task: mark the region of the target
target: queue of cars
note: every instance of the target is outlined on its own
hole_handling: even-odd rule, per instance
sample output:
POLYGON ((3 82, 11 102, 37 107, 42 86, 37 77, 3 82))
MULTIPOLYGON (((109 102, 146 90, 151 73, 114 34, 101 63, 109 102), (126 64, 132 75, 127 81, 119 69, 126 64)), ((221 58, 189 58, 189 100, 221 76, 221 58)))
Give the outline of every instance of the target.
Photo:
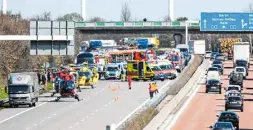
MULTIPOLYGON (((229 85, 224 88, 225 92, 224 94, 225 102, 225 111, 224 111, 217 115, 217 119, 213 126, 209 127, 213 130, 233 130, 238 129, 240 128, 239 124, 239 117, 237 113, 229 110, 233 109, 238 110, 242 112, 244 111, 244 99, 242 94, 243 86, 243 80, 247 78, 248 74, 248 63, 243 60, 237 60, 238 63, 233 70, 228 76, 229 80, 229 85)), ((213 92, 217 92, 222 95, 222 85, 223 85, 220 78, 220 75, 223 75, 224 69, 223 64, 226 58, 223 54, 220 54, 216 52, 215 53, 211 53, 210 60, 212 60, 213 61, 211 66, 207 69, 206 78, 206 93, 213 92)))

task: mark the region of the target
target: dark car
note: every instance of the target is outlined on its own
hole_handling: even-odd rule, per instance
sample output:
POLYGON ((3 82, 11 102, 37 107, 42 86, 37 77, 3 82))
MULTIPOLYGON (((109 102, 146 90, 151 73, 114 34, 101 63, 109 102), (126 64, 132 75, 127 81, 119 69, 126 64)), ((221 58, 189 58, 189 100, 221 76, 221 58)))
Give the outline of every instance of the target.
POLYGON ((212 126, 209 127, 213 129, 211 130, 235 130, 232 123, 230 122, 217 122, 212 126))
POLYGON ((216 121, 221 122, 231 122, 235 128, 236 127, 238 130, 239 128, 239 117, 235 112, 229 111, 223 111, 225 112, 221 112, 220 115, 216 115, 218 116, 218 120, 216 121))
POLYGON ((212 67, 217 67, 219 70, 220 74, 224 75, 223 74, 223 66, 219 64, 213 64, 212 67))
POLYGON ((243 87, 243 74, 241 73, 237 73, 233 71, 229 74, 228 79, 229 77, 229 84, 234 85, 240 85, 242 89, 243 87))
POLYGON ((243 111, 243 105, 244 107, 243 102, 243 98, 240 96, 229 96, 226 101, 225 107, 225 111, 227 111, 229 109, 237 109, 241 110, 242 113, 243 111))
POLYGON ((217 54, 215 58, 215 60, 222 61, 224 62, 225 60, 225 56, 222 54, 217 54))
POLYGON ((215 79, 211 79, 207 81, 206 84, 206 92, 205 90, 206 93, 211 92, 219 92, 220 95, 221 93, 222 85, 221 87, 222 83, 221 84, 220 80, 215 79))
POLYGON ((211 60, 215 59, 216 55, 220 53, 217 52, 212 52, 211 55, 211 59, 210 57, 211 60))
POLYGON ((223 62, 218 60, 214 60, 212 64, 213 65, 214 64, 218 64, 223 66, 223 62))
POLYGON ((246 60, 236 60, 235 65, 233 66, 238 67, 244 67, 246 70, 246 76, 248 76, 249 64, 246 60))

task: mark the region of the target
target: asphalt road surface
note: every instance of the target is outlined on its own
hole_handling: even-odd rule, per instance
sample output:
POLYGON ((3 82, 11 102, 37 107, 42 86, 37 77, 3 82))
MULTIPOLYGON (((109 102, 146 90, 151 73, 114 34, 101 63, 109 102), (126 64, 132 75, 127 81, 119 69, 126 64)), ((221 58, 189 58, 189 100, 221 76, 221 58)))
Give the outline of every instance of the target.
MULTIPOLYGON (((36 107, 32 108, 22 107, 24 108, 7 108, 1 111, 0 112, 0 126, 1 130, 66 130, 70 129, 79 130, 101 130, 105 129, 106 125, 110 125, 113 123, 118 123, 125 117, 146 100, 149 99, 148 86, 148 82, 133 82, 131 91, 128 89, 127 82, 115 81, 100 81, 96 84, 94 89, 83 89, 79 95, 82 100, 79 102, 72 98, 66 98, 62 99, 58 102, 53 101, 57 98, 50 97, 50 93, 45 94, 40 97, 36 107)), ((162 81, 157 82, 159 88, 163 87, 165 84, 169 84, 170 80, 162 81)))
MULTIPOLYGON (((213 125, 216 121, 216 115, 225 110, 224 89, 223 90, 222 94, 214 94, 210 93, 206 94, 205 91, 205 85, 202 85, 198 91, 184 111, 183 111, 179 117, 179 118, 175 124, 173 125, 172 130, 181 130, 185 129, 190 130, 210 130, 210 128, 209 127, 213 125)), ((244 89, 242 92, 244 95, 244 112, 240 112, 240 110, 228 110, 230 111, 234 111, 239 114, 240 118, 240 130, 253 130, 253 66, 251 66, 249 71, 249 75, 245 81, 244 79, 244 89)), ((228 78, 228 74, 233 70, 232 66, 232 62, 226 62, 225 65, 224 75, 221 76, 222 81, 223 83, 223 87, 227 86, 229 83, 228 78)))

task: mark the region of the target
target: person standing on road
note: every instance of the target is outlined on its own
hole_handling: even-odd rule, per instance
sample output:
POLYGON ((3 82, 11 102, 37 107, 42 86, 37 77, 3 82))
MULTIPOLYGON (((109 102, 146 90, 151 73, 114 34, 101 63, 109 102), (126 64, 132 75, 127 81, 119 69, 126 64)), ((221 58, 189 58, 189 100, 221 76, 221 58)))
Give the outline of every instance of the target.
POLYGON ((157 82, 153 83, 155 91, 155 94, 158 94, 159 93, 158 88, 156 83, 157 82))
POLYGON ((130 74, 128 77, 128 86, 130 90, 131 88, 132 80, 132 76, 130 74))
POLYGON ((150 99, 154 98, 153 97, 153 94, 156 93, 157 89, 155 83, 149 83, 149 89, 150 99))

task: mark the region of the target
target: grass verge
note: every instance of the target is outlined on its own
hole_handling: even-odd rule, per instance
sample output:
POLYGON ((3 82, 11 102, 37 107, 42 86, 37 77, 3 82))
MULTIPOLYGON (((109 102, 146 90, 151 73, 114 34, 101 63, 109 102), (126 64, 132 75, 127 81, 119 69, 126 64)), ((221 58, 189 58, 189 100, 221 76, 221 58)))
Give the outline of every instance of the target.
POLYGON ((144 111, 139 115, 135 118, 127 123, 124 129, 125 130, 141 130, 155 117, 158 113, 158 111, 154 108, 150 108, 144 111))
POLYGON ((49 82, 48 84, 47 82, 47 90, 49 91, 53 90, 53 83, 49 82))

